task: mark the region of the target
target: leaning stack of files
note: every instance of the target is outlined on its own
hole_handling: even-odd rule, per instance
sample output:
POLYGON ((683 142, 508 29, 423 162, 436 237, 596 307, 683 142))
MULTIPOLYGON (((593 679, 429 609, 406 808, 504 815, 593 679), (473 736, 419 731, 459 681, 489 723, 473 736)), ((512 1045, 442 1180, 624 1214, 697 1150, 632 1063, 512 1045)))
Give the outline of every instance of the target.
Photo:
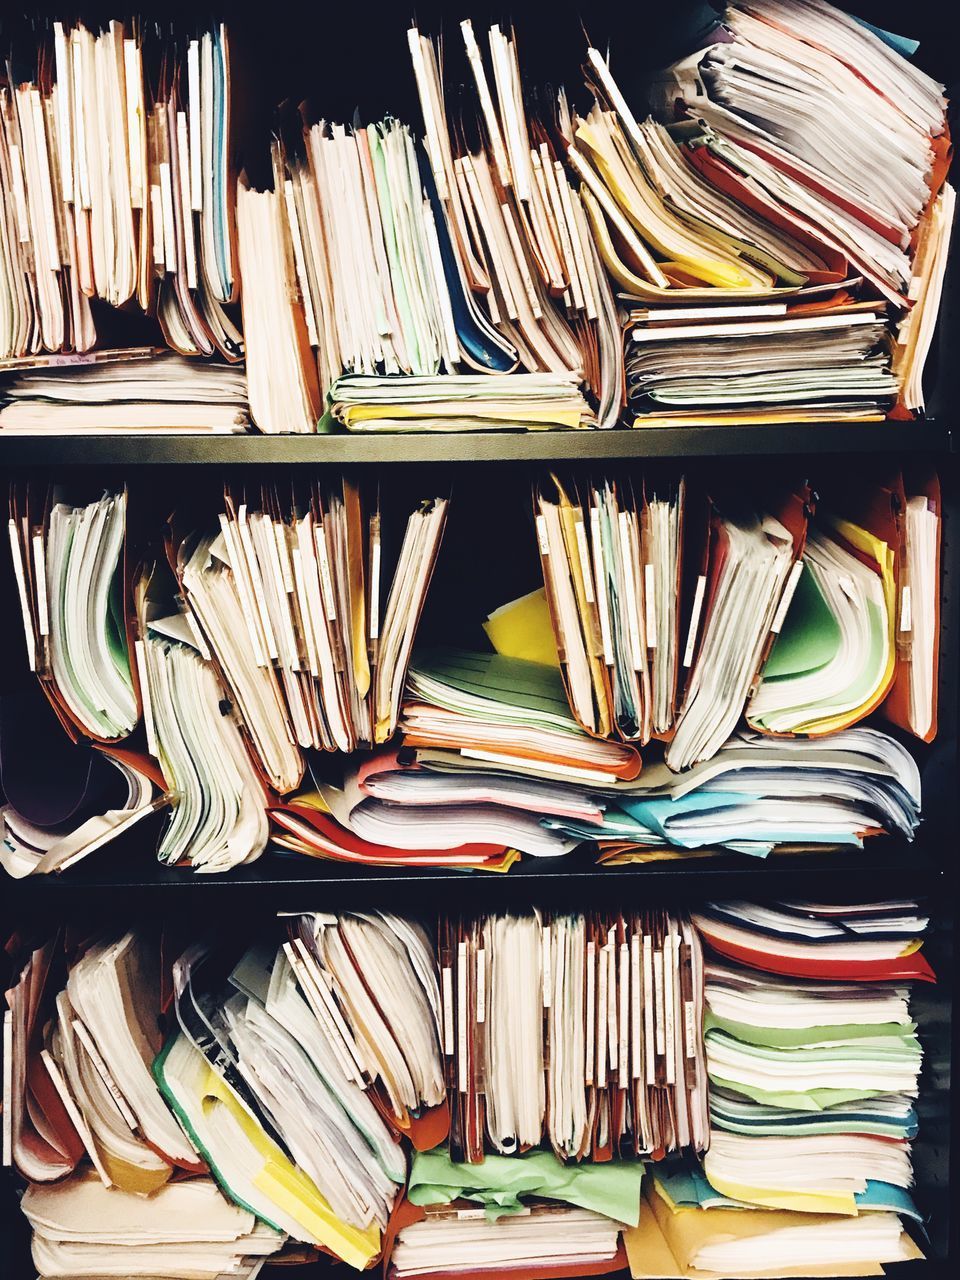
POLYGON ((628 396, 638 424, 655 419, 707 424, 735 421, 878 420, 898 403, 901 415, 922 408, 921 376, 944 272, 952 192, 943 185, 950 151, 943 87, 919 71, 881 37, 822 0, 788 4, 778 0, 730 4, 705 53, 669 69, 663 76, 663 120, 636 120, 601 54, 589 50, 587 72, 598 99, 588 116, 573 121, 568 162, 584 182, 583 196, 598 247, 629 314, 625 337, 628 396), (889 341, 895 334, 901 348, 892 368, 889 341))
POLYGON ((64 870, 121 836, 167 801, 163 779, 152 760, 145 753, 122 749, 99 751, 86 742, 71 743, 38 689, 29 684, 15 694, 6 694, 0 700, 0 864, 13 878, 64 870))
MULTIPOLYGON (((440 44, 411 27, 408 37, 419 97, 436 207, 440 210, 455 268, 480 343, 476 355, 491 368, 577 373, 591 393, 600 426, 614 426, 623 402, 619 318, 572 174, 563 164, 569 113, 563 93, 546 119, 526 115, 516 36, 493 25, 487 35, 486 58, 468 20, 460 26, 475 88, 477 114, 484 121, 479 131, 449 111, 444 100, 440 44)), ((470 351, 466 362, 474 364, 477 357, 470 351)))
POLYGON ((671 769, 684 770, 712 757, 730 737, 743 713, 750 727, 765 734, 817 736, 849 728, 879 708, 890 720, 927 741, 935 734, 941 521, 939 479, 929 467, 915 466, 852 483, 836 506, 815 503, 808 485, 788 493, 759 513, 738 493, 712 501, 680 478, 659 474, 636 482, 627 477, 578 482, 551 477, 536 488, 534 499, 537 539, 556 646, 570 704, 578 723, 591 734, 645 744, 653 737, 666 740, 665 758, 671 769))
POLYGON ((140 720, 140 689, 132 654, 127 545, 127 491, 107 492, 97 500, 75 505, 60 491, 47 485, 12 486, 8 530, 30 669, 35 672, 67 734, 74 740, 83 735, 99 742, 116 742, 130 735, 140 720))
POLYGON ((98 353, 11 375, 0 389, 0 431, 15 434, 49 433, 59 435, 93 433, 148 434, 152 432, 235 433, 249 429, 246 379, 242 368, 220 363, 190 361, 173 354, 141 348, 98 353))
POLYGON ((269 830, 265 809, 267 797, 263 778, 250 753, 244 727, 212 662, 204 640, 173 601, 174 579, 163 567, 146 561, 133 587, 136 612, 136 656, 144 697, 144 729, 148 752, 158 763, 171 803, 171 813, 157 845, 157 858, 165 864, 189 866, 205 873, 217 873, 255 860, 266 848, 269 830))
POLYGON ((129 933, 117 938, 102 938, 77 945, 61 934, 32 949, 14 938, 7 945, 17 975, 8 993, 4 1024, 5 1054, 4 1155, 27 1180, 44 1184, 56 1182, 89 1163, 104 1186, 149 1196, 170 1182, 176 1171, 203 1172, 203 1165, 195 1148, 165 1104, 151 1076, 152 1061, 162 1045, 158 1025, 164 1002, 159 949, 155 940, 129 933))
POLYGON ((17 64, 38 67, 36 75, 0 84, 0 215, 6 252, 1 257, 0 360, 91 350, 98 341, 92 299, 157 315, 167 345, 181 354, 241 359, 244 341, 226 307, 238 297, 229 54, 226 29, 220 25, 182 41, 150 35, 139 26, 112 21, 100 30, 57 22, 31 47, 17 50, 17 64))
POLYGON ((251 494, 227 489, 217 524, 183 535, 171 527, 168 552, 181 589, 185 616, 213 660, 233 698, 258 766, 272 789, 282 795, 298 787, 303 771, 300 749, 351 751, 386 741, 395 731, 409 658, 445 527, 449 499, 441 496, 423 498, 399 526, 380 509, 379 494, 345 477, 296 487, 289 496, 269 486, 251 494))
POLYGON ((234 963, 201 944, 189 948, 174 966, 178 1027, 153 1067, 158 1086, 230 1199, 252 1208, 259 1218, 296 1241, 323 1249, 360 1270, 381 1255, 383 1235, 406 1174, 406 1153, 397 1140, 401 1134, 429 1146, 443 1139, 448 1124, 438 1030, 439 990, 431 946, 417 925, 388 916, 318 917, 291 923, 290 942, 254 945, 234 963))

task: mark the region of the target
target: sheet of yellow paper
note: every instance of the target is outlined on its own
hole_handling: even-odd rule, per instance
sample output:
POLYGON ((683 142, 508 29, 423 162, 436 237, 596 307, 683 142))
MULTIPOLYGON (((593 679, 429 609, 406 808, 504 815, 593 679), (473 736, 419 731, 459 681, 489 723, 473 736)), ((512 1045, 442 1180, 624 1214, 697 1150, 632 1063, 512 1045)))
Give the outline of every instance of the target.
POLYGON ((314 810, 327 814, 331 813, 330 808, 319 791, 315 790, 310 790, 298 794, 290 798, 288 802, 303 808, 314 810))
MULTIPOLYGON (((614 155, 608 155, 603 142, 594 128, 585 121, 579 121, 575 137, 589 152, 594 166, 619 207, 643 238, 661 254, 671 254, 671 247, 663 237, 665 229, 662 209, 653 195, 638 184, 644 181, 642 173, 626 176, 634 179, 634 190, 627 189, 620 180, 614 155)), ((693 252, 693 243, 689 243, 690 253, 683 255, 682 262, 687 272, 708 284, 721 288, 738 290, 757 287, 759 272, 748 270, 725 255, 725 260, 710 253, 711 246, 700 244, 702 256, 693 252)), ((694 243, 696 238, 687 228, 683 233, 674 232, 674 240, 680 234, 681 238, 694 243)))
POLYGON ((535 662, 559 668, 559 662, 549 608, 544 589, 540 589, 504 604, 490 614, 483 627, 496 652, 503 656, 535 662))
POLYGON ((757 1205, 762 1208, 794 1210, 812 1214, 840 1214, 856 1217, 858 1211, 853 1193, 803 1193, 766 1187, 755 1188, 717 1178, 709 1167, 709 1153, 704 1161, 704 1168, 711 1185, 721 1194, 729 1198, 757 1205))
POLYGON ((355 684, 360 697, 365 698, 369 690, 371 677, 367 647, 366 597, 364 580, 363 523, 358 485, 344 478, 343 483, 343 493, 346 518, 347 542, 347 570, 350 606, 351 644, 355 684))
POLYGON ((465 400, 452 400, 448 402, 433 403, 423 406, 400 404, 364 405, 352 405, 344 407, 341 415, 345 424, 383 418, 399 419, 461 417, 474 417, 512 424, 534 423, 576 428, 580 426, 580 411, 531 406, 520 403, 501 405, 465 400))

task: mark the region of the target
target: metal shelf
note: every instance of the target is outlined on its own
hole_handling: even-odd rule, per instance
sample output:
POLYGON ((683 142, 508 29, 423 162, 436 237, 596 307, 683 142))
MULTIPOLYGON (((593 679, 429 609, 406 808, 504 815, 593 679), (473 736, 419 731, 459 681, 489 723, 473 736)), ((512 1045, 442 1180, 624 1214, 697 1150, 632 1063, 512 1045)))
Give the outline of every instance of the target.
POLYGON ((928 421, 917 423, 797 423, 774 426, 744 425, 716 427, 643 427, 608 430, 417 434, 364 436, 344 434, 298 435, 154 435, 0 436, 0 467, 144 466, 177 464, 236 465, 357 464, 581 461, 663 457, 921 452, 946 454, 951 446, 951 431, 944 425, 928 421))
POLYGON ((163 912, 266 916, 282 911, 389 908, 416 912, 442 909, 507 910, 537 906, 562 909, 680 903, 722 896, 810 896, 814 876, 818 894, 861 901, 867 885, 871 896, 935 896, 944 892, 947 878, 935 850, 880 837, 866 849, 830 853, 773 855, 764 861, 735 855, 695 858, 622 867, 600 867, 586 849, 557 860, 525 857, 507 873, 353 866, 269 852, 254 864, 215 876, 161 866, 145 848, 58 876, 21 881, 7 886, 7 901, 19 918, 32 913, 52 915, 62 912, 163 912))

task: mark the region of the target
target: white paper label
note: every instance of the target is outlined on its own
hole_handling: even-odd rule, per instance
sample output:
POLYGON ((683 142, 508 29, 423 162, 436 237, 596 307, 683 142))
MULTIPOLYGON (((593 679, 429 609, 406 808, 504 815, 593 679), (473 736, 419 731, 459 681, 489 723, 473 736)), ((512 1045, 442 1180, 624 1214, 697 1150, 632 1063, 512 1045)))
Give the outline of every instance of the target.
POLYGON ((695 1002, 687 999, 684 1003, 684 1032, 685 1054, 687 1059, 694 1059, 696 1055, 696 1039, 695 1002))
POLYGON ((779 634, 786 617, 803 570, 804 564, 803 559, 798 559, 793 566, 770 629, 775 634, 779 634))
POLYGON ((585 526, 583 520, 578 518, 575 522, 576 538, 587 603, 595 604, 594 586, 586 535, 585 526))
POLYGON ((904 584, 901 593, 901 603, 899 627, 900 633, 909 633, 912 629, 912 607, 911 590, 909 584, 904 584))
POLYGON ((697 582, 683 661, 683 666, 688 669, 692 664, 694 657, 700 617, 703 605, 706 585, 706 575, 699 575, 697 582))
POLYGON ((42 534, 36 533, 32 539, 37 601, 38 623, 41 636, 49 636, 50 629, 45 562, 45 548, 42 534))
POLYGON ((549 544, 545 517, 541 514, 536 515, 536 525, 541 556, 545 556, 549 555, 549 544))
POLYGON ((467 990, 467 963, 468 957, 466 940, 458 943, 457 972, 457 1043, 458 1065, 458 1086, 461 1093, 466 1093, 468 1089, 467 990))
POLYGON ((644 567, 644 591, 646 642, 649 649, 656 649, 657 643, 656 608, 654 589, 654 567, 652 563, 647 563, 644 567))
POLYGON ((452 1056, 455 1047, 452 984, 452 969, 447 965, 442 971, 443 1034, 445 1056, 452 1056))
POLYGON ((476 1019, 478 1024, 484 1023, 485 1019, 486 980, 485 949, 479 947, 476 958, 477 969, 476 976, 476 1019))

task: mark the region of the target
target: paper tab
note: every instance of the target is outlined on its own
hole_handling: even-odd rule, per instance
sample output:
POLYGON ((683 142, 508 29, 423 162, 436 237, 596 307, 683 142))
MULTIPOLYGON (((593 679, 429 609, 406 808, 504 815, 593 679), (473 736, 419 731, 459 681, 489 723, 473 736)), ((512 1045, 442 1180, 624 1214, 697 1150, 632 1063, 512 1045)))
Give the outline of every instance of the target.
POLYGON ((441 976, 443 1016, 443 1049, 445 1056, 452 1056, 454 1052, 455 1041, 454 1028, 452 978, 452 968, 444 965, 441 976))
POLYGON ((779 634, 786 617, 804 567, 803 559, 798 559, 793 566, 770 629, 773 634, 779 634))
POLYGON ((692 665, 695 653, 697 635, 700 617, 703 605, 706 586, 706 575, 700 575, 697 581, 683 661, 683 667, 688 668, 692 665))

